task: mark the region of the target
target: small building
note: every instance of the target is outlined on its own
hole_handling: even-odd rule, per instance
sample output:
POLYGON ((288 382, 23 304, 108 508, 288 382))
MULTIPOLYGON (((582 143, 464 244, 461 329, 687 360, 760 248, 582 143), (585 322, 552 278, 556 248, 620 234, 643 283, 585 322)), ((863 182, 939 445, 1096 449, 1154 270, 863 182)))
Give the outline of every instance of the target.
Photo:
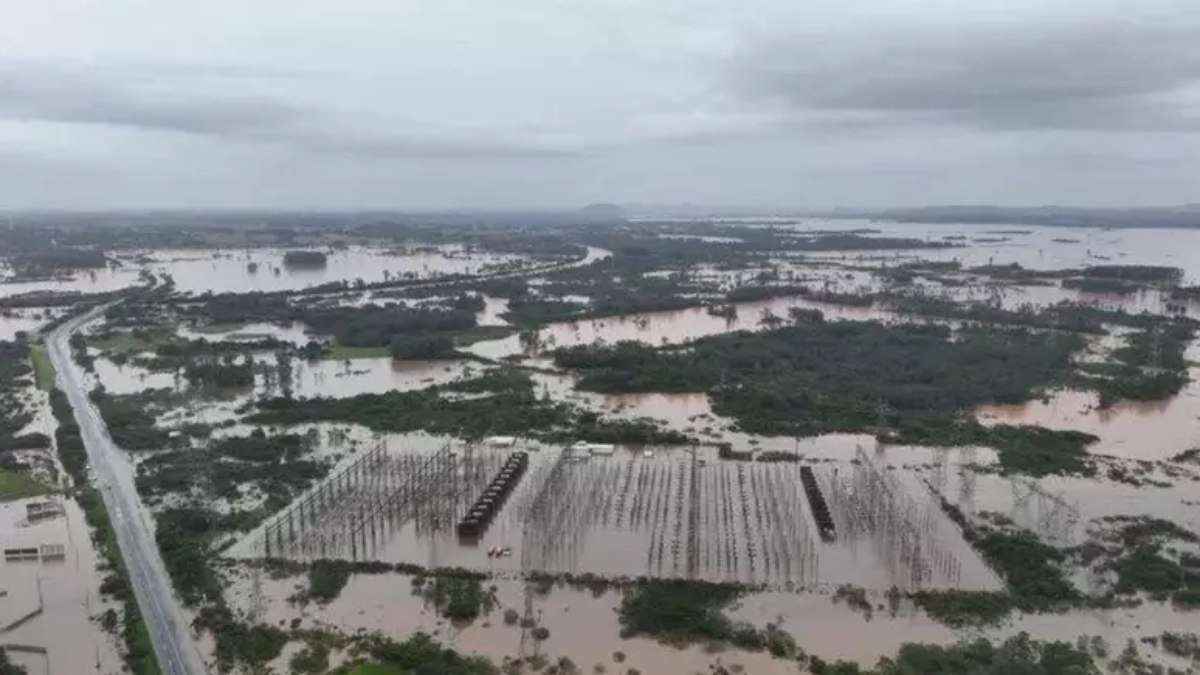
POLYGON ((34 522, 62 515, 63 511, 61 506, 58 502, 46 500, 48 501, 33 501, 26 503, 26 514, 27 518, 30 522, 34 522))
POLYGON ((59 543, 43 544, 40 547, 41 561, 54 560, 61 560, 66 558, 66 551, 65 544, 59 543))

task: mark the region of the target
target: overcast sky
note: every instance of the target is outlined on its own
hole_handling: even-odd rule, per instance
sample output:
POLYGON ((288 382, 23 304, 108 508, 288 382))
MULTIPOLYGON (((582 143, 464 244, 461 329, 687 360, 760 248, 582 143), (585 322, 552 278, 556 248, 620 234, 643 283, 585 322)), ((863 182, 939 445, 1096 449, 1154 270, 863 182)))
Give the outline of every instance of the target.
POLYGON ((442 0, 4 0, 0 9, 0 208, 233 207, 349 208, 574 207, 590 202, 736 204, 810 207, 947 203, 1126 205, 1200 202, 1200 0, 512 0, 505 2, 442 0))

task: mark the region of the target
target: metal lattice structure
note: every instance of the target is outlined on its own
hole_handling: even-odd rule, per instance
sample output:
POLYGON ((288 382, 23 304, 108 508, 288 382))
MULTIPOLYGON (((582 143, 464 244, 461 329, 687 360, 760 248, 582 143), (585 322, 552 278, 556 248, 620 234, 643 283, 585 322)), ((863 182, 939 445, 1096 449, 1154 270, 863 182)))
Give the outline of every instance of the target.
POLYGON ((961 576, 961 561, 939 539, 937 528, 938 507, 930 500, 916 500, 899 483, 893 475, 880 469, 860 446, 852 474, 848 480, 835 474, 828 481, 835 517, 846 540, 868 539, 896 585, 901 588, 927 585, 935 580, 957 585, 961 576))
POLYGON ((805 584, 817 581, 817 556, 799 478, 799 465, 792 463, 768 463, 718 462, 704 467, 694 453, 672 460, 638 459, 578 461, 565 451, 541 479, 541 490, 527 504, 517 506, 524 514, 520 567, 529 572, 585 572, 582 560, 596 552, 597 540, 619 541, 629 557, 617 573, 640 576, 805 584), (640 558, 635 558, 638 551, 627 546, 642 546, 640 558))
POLYGON ((1013 497, 1013 503, 1010 515, 1012 520, 1036 532, 1039 538, 1057 546, 1069 547, 1075 544, 1077 526, 1080 520, 1080 514, 1076 506, 1068 502, 1061 496, 1050 493, 1040 486, 1036 480, 1023 477, 1015 477, 1010 481, 1013 497))
POLYGON ((443 529, 453 526, 454 512, 463 498, 464 487, 472 483, 463 477, 472 467, 460 471, 459 462, 447 446, 430 455, 395 454, 380 444, 328 477, 265 524, 259 537, 263 556, 306 559, 330 557, 348 557, 353 560, 367 559, 393 528, 403 521, 415 520, 419 529, 443 529))

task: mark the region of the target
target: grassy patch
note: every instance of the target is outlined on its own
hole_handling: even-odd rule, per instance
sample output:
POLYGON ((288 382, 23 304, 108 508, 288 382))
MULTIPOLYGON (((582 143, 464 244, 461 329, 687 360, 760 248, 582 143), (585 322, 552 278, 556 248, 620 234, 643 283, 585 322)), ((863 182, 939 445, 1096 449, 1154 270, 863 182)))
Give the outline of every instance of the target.
POLYGON ((31 346, 30 356, 33 366, 36 384, 40 390, 47 391, 51 391, 55 385, 55 370, 49 357, 46 347, 39 343, 31 346))
POLYGON ((422 674, 453 675, 496 675, 500 670, 484 657, 462 655, 452 649, 442 646, 425 633, 417 632, 402 643, 384 637, 374 636, 367 639, 366 649, 375 663, 364 664, 349 672, 370 675, 422 674))
POLYGON ((326 360, 347 360, 373 358, 386 358, 391 356, 388 346, 349 346, 342 344, 335 339, 331 343, 329 349, 322 354, 321 359, 326 360))
POLYGON ((153 352, 158 347, 171 341, 174 335, 164 330, 157 329, 151 330, 116 331, 87 340, 88 345, 106 353, 128 355, 144 352, 153 352))
POLYGON ((422 595, 436 606, 443 616, 454 621, 468 622, 477 618, 483 613, 495 606, 495 600, 490 591, 484 588, 481 579, 475 576, 438 576, 431 582, 424 584, 422 595))
POLYGON ((405 672, 398 666, 383 664, 362 664, 349 671, 348 675, 405 675, 405 672))
POLYGON ((218 601, 222 595, 222 583, 216 572, 209 564, 208 543, 217 530, 219 517, 216 513, 201 509, 180 507, 164 511, 157 516, 156 541, 162 554, 163 562, 184 605, 192 607, 206 601, 218 601))
POLYGON ((946 646, 930 644, 904 643, 895 657, 882 659, 874 669, 865 669, 854 663, 842 662, 828 664, 814 657, 810 663, 810 672, 816 675, 911 675, 936 673, 942 675, 1022 674, 1037 675, 1081 675, 1099 672, 1090 655, 1066 642, 1044 642, 1035 640, 1027 633, 1021 633, 997 645, 984 638, 946 646))
POLYGON ((316 560, 310 568, 308 573, 309 587, 306 596, 324 605, 337 597, 348 582, 351 572, 351 566, 344 561, 330 560, 316 560))
POLYGON ((1001 467, 1007 473, 1019 473, 1034 476, 1057 474, 1093 475, 1095 469, 1088 462, 1087 445, 1097 440, 1095 436, 1077 431, 1051 430, 1034 426, 1020 426, 998 425, 988 429, 982 434, 981 443, 996 448, 1001 467))
POLYGON ((227 607, 219 603, 202 608, 193 623, 193 627, 210 631, 216 640, 215 653, 219 672, 228 672, 239 664, 247 666, 245 672, 264 672, 264 665, 279 656, 288 639, 287 633, 277 627, 265 624, 250 625, 238 621, 227 607))
POLYGON ((987 531, 972 543, 988 562, 1005 580, 1014 605, 1018 608, 1027 611, 1047 611, 1076 603, 1081 599, 1081 595, 1065 576, 1062 567, 1067 555, 1062 551, 1039 541, 1033 533, 1026 531, 1011 532, 987 531))
POLYGON ((619 617, 622 628, 622 637, 650 636, 672 644, 684 644, 698 641, 725 640, 731 636, 733 625, 722 613, 723 608, 738 597, 739 589, 733 586, 702 582, 675 580, 648 580, 627 589, 619 610, 619 617))
POLYGON ((1008 616, 1013 606, 1013 600, 1005 593, 951 589, 941 590, 920 591, 913 595, 913 601, 931 617, 944 624, 955 628, 967 626, 984 626, 997 624, 1008 616))
POLYGON ((49 493, 52 489, 25 472, 0 467, 0 501, 5 501, 33 497, 49 493))

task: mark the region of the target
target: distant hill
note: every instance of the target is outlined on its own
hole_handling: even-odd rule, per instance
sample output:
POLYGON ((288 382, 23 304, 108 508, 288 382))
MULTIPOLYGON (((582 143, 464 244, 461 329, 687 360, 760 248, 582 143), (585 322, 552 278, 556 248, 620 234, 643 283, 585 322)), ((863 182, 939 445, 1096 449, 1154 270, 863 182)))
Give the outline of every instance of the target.
POLYGON ((616 204, 606 203, 594 203, 583 207, 579 212, 586 220, 609 221, 623 221, 627 219, 627 213, 622 207, 616 204))

